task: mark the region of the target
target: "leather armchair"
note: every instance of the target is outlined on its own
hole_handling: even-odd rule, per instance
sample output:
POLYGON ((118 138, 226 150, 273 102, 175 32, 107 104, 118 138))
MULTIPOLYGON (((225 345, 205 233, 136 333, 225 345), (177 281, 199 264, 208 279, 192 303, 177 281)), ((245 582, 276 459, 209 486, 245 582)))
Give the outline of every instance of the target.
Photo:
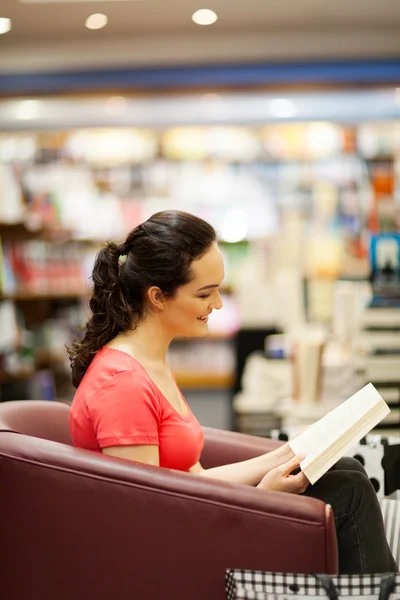
MULTIPOLYGON (((158 599, 184 600, 224 599, 224 573, 227 567, 290 572, 337 572, 337 547, 332 508, 317 500, 278 492, 269 492, 115 458, 72 447, 68 429, 69 405, 63 402, 28 401, 0 402, 0 494, 2 574, 1 582, 2 596, 8 600, 93 600, 158 599)), ((279 442, 205 427, 205 446, 201 464, 207 467, 245 459, 273 449, 279 442)))

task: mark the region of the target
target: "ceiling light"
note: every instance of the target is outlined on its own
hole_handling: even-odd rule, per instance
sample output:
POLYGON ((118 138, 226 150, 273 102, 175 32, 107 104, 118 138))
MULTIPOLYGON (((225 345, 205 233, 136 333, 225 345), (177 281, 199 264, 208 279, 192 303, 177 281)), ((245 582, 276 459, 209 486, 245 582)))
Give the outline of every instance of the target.
POLYGON ((0 34, 4 34, 10 31, 11 29, 11 19, 7 18, 0 18, 0 34))
POLYGON ((192 19, 196 24, 205 26, 210 25, 216 22, 218 18, 217 14, 213 11, 209 9, 201 9, 192 14, 192 19))
POLYGON ((286 99, 274 99, 269 102, 269 112, 274 116, 278 118, 288 118, 292 117, 298 113, 297 109, 293 101, 286 99))
POLYGON ((85 26, 89 29, 95 30, 96 29, 100 29, 106 26, 108 22, 108 17, 105 15, 101 13, 96 13, 91 15, 87 18, 85 22, 85 26))

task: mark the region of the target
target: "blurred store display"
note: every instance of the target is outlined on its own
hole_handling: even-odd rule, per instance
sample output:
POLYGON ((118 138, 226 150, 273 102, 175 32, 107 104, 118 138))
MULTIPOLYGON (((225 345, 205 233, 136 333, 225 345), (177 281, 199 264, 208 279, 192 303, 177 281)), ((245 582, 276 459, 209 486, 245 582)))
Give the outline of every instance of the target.
MULTIPOLYGON (((225 307, 210 320, 210 334, 203 340, 175 340, 169 358, 179 384, 185 389, 237 390, 244 366, 238 367, 238 356, 249 356, 251 345, 243 352, 240 331, 294 332, 308 323, 322 324, 347 353, 360 347, 361 312, 370 295, 370 243, 376 233, 397 236, 400 220, 400 121, 363 121, 362 110, 358 119, 332 118, 325 120, 314 104, 316 120, 306 117, 299 98, 293 99, 299 122, 282 122, 283 117, 270 114, 289 107, 265 103, 270 115, 262 122, 257 107, 240 124, 223 99, 202 102, 202 122, 190 123, 183 112, 180 122, 169 97, 159 103, 160 114, 166 109, 171 119, 152 126, 144 119, 142 128, 121 122, 111 127, 82 127, 70 128, 67 123, 44 128, 30 120, 28 128, 0 132, 0 227, 1 255, 0 306, 14 307, 20 334, 13 347, 24 360, 20 365, 10 352, 0 351, 3 361, 0 370, 4 377, 41 370, 54 375, 54 396, 71 397, 66 380, 68 369, 65 347, 77 333, 77 326, 85 321, 85 308, 90 292, 90 274, 96 252, 106 240, 122 240, 131 229, 158 210, 182 209, 205 218, 216 228, 227 271, 222 287, 225 307)), ((293 389, 282 394, 273 386, 279 370, 293 372, 290 356, 278 367, 277 357, 267 356, 267 366, 254 357, 247 367, 246 389, 236 404, 240 426, 251 429, 250 408, 265 414, 265 431, 284 418, 283 412, 270 419, 274 399, 293 394, 293 389), (259 373, 250 391, 248 373, 259 373)), ((331 381, 342 381, 344 391, 349 380, 337 376, 351 371, 343 356, 331 381)), ((335 370, 323 353, 322 391, 326 400, 328 372, 335 370)), ((86 124, 97 125, 90 121, 90 99, 86 99, 86 124)), ((264 348, 264 338, 260 338, 257 350, 264 348)), ((340 392, 333 384, 331 397, 340 392)))

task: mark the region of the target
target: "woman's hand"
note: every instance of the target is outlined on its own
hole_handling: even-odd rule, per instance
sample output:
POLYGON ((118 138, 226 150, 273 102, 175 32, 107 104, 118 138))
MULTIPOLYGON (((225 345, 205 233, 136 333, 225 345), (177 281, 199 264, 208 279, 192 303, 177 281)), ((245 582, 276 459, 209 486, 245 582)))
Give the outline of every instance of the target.
POLYGON ((291 459, 295 457, 295 455, 288 442, 287 442, 275 450, 269 453, 270 457, 274 455, 275 463, 272 468, 280 466, 287 462, 291 459))
POLYGON ((301 471, 295 475, 291 475, 292 471, 298 468, 303 458, 295 456, 285 463, 270 470, 263 478, 257 486, 259 488, 270 490, 283 491, 283 492, 299 494, 303 493, 309 485, 309 482, 303 472, 301 471))

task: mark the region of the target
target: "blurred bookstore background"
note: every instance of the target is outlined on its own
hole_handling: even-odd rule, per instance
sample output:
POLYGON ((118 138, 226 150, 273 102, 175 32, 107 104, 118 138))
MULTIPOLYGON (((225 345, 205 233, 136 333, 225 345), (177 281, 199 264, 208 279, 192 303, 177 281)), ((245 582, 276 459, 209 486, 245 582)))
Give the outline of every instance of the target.
MULTIPOLYGON (((25 20, 14 43, 10 36, 2 48, 10 53, 0 61, 0 400, 38 398, 71 400, 73 391, 66 348, 86 319, 91 270, 96 252, 106 240, 122 240, 131 229, 158 210, 181 209, 201 216, 215 226, 227 267, 222 289, 224 309, 211 316, 207 338, 174 340, 169 352, 170 366, 201 424, 264 435, 311 422, 371 380, 393 408, 382 428, 400 430, 400 57, 400 6, 393 2, 381 2, 381 12, 369 14, 370 26, 347 46, 343 28, 330 28, 326 40, 327 55, 322 55, 324 27, 315 22, 310 39, 311 55, 296 55, 300 32, 292 24, 293 54, 272 55, 267 42, 264 57, 232 51, 231 60, 223 53, 204 57, 186 41, 190 58, 172 58, 169 65, 160 57, 132 60, 112 69, 99 40, 99 55, 86 65, 78 65, 70 34, 70 20, 63 37, 61 21, 54 22, 53 37, 43 41, 43 52, 25 42, 24 62, 21 57, 25 20), (47 52, 58 30, 61 35, 57 58, 47 52), (386 54, 378 49, 374 25, 386 41, 386 54), (376 22, 387 4, 386 21, 376 22)), ((237 12, 237 31, 229 29, 233 42, 252 31, 237 12)), ((357 1, 359 19, 340 2, 343 19, 353 16, 358 26, 367 18, 357 1)), ((120 17, 129 14, 135 2, 105 2, 100 6, 117 5, 120 17)), ((290 18, 287 3, 280 3, 282 27, 290 18)), ((89 3, 57 2, 57 6, 86 8, 89 3)), ((22 2, 16 13, 17 25, 22 13, 22 2)), ((157 27, 147 35, 162 35, 157 27)), ((304 6, 324 5, 308 0, 304 6)), ((172 14, 166 24, 170 36, 172 14)), ((172 2, 177 13, 182 2, 172 2)))

